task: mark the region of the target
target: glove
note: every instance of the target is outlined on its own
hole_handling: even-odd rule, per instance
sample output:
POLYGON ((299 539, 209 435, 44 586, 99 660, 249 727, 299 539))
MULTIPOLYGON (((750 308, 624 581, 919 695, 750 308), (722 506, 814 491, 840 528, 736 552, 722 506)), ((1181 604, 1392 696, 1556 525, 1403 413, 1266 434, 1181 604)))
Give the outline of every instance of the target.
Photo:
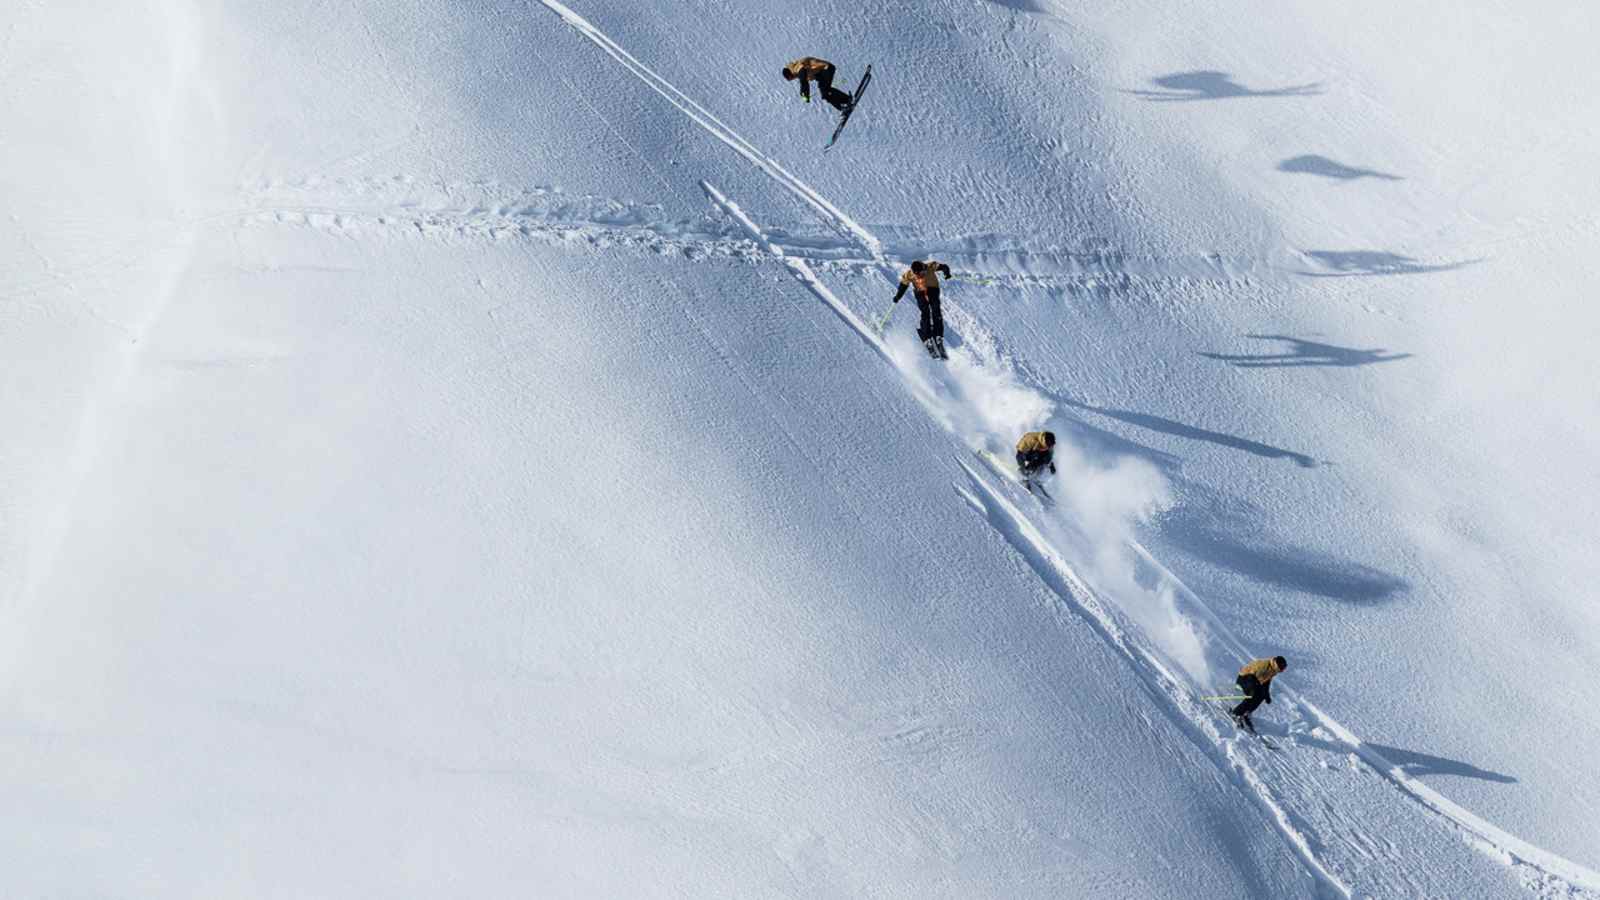
POLYGON ((1052 461, 1049 465, 1049 469, 1052 474, 1056 474, 1057 470, 1055 465, 1052 461))
POLYGON ((1270 696, 1269 696, 1265 698, 1265 702, 1269 705, 1273 702, 1270 696))
POLYGON ((809 94, 805 94, 807 95, 803 95, 804 102, 809 103, 811 102, 811 98, 809 94))
POLYGON ((900 301, 900 295, 896 295, 892 300, 893 303, 898 304, 900 301))

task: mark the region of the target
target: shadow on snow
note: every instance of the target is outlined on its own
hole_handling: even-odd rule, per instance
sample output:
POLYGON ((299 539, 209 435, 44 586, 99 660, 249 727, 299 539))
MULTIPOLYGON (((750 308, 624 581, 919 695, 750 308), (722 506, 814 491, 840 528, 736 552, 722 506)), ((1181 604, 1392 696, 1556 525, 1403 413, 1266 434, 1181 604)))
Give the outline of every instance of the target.
POLYGON ((1061 402, 1068 406, 1109 417, 1130 424, 1166 434, 1215 444, 1270 459, 1290 459, 1301 467, 1310 468, 1318 466, 1319 462, 1308 455, 1275 447, 1259 442, 1201 428, 1150 414, 1123 410, 1096 407, 1062 397, 1061 402))
POLYGON ((1367 741, 1366 745, 1397 766, 1408 776, 1419 777, 1434 775, 1446 775, 1478 779, 1505 784, 1518 783, 1515 777, 1477 767, 1464 762, 1443 757, 1381 745, 1367 741))
POLYGON ((1227 72, 1202 70, 1175 73, 1152 78, 1152 83, 1162 90, 1131 90, 1126 92, 1150 101, 1167 102, 1230 99, 1235 98, 1309 96, 1324 93, 1320 82, 1265 90, 1255 90, 1236 83, 1227 72))
POLYGON ((1308 174, 1346 181, 1369 177, 1374 179, 1395 181, 1404 180, 1402 177, 1374 170, 1347 166, 1331 159, 1318 155, 1302 155, 1282 161, 1277 167, 1280 171, 1298 174, 1308 174))
POLYGON ((1282 335, 1246 334, 1246 338, 1286 342, 1285 353, 1252 355, 1200 352, 1201 356, 1229 363, 1234 366, 1248 368, 1304 367, 1353 367, 1410 358, 1411 353, 1390 353, 1382 348, 1367 350, 1349 348, 1282 335))
POLYGON ((1313 550, 1271 545, 1249 537, 1250 525, 1238 516, 1223 517, 1191 507, 1178 507, 1161 518, 1161 534, 1173 547, 1267 585, 1360 605, 1371 605, 1388 602, 1410 586, 1407 581, 1378 569, 1313 550))
POLYGON ((1304 255, 1328 269, 1322 272, 1304 271, 1297 273, 1310 277, 1343 277, 1418 274, 1447 271, 1462 268, 1482 260, 1476 259, 1444 264, 1428 264, 1407 256, 1389 252, 1365 250, 1351 251, 1318 251, 1305 251, 1304 255))

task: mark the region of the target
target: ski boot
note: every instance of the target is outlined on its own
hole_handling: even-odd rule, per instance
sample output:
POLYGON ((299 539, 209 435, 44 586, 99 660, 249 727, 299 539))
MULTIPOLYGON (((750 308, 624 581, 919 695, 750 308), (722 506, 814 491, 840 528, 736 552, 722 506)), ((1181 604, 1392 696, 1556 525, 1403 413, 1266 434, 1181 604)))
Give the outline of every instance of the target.
POLYGON ((943 336, 935 336, 932 339, 937 358, 944 360, 948 360, 948 355, 945 346, 943 336))

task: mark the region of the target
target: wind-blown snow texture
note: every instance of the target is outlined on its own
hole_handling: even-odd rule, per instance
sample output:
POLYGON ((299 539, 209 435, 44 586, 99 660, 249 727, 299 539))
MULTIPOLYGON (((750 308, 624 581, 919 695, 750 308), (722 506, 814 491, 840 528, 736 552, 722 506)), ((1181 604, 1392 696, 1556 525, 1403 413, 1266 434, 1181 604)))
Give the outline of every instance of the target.
POLYGON ((88 11, 18 3, 0 13, 0 178, 9 226, 0 232, 0 577, 0 894, 232 896, 1600 896, 1597 638, 1595 316, 1584 289, 1594 281, 1595 12, 1573 4, 1276 4, 1270 17, 1224 5, 1003 2, 733 2, 191 3, 153 0, 88 11), (838 61, 846 87, 872 61, 875 86, 836 149, 820 154, 832 118, 776 73, 805 52, 838 61), (910 334, 915 306, 888 304, 903 265, 927 255, 950 262, 948 364, 930 362, 910 334), (1273 745, 1238 735, 1214 701, 1249 656, 1283 652, 1293 664, 1256 720, 1273 745), (1005 461, 1018 434, 1040 426, 1063 436, 1050 510, 1018 486, 1005 461))

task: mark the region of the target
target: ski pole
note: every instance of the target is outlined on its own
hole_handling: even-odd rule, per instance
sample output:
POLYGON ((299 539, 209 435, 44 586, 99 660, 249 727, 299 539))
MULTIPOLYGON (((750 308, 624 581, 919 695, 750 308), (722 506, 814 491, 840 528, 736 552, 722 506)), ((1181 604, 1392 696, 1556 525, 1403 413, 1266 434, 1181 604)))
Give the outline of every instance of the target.
POLYGON ((1202 697, 1201 700, 1239 700, 1248 699, 1243 695, 1224 695, 1220 696, 1202 697))
POLYGON ((891 304, 890 308, 886 311, 877 324, 877 332, 879 336, 883 335, 890 320, 897 304, 891 304))
POLYGON ((960 273, 962 274, 950 276, 950 280, 961 280, 970 282, 979 285, 986 286, 994 284, 994 279, 981 277, 970 273, 960 273))

